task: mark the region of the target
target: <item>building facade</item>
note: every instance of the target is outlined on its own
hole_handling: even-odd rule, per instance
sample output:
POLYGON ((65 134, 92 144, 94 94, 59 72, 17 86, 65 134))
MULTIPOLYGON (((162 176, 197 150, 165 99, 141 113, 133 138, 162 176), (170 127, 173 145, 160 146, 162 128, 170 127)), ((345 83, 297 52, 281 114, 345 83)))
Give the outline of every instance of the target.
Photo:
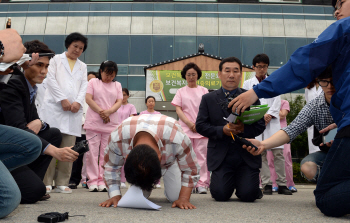
MULTIPOLYGON (((269 73, 284 65, 296 49, 311 42, 325 29, 336 20, 332 17, 333 9, 329 1, 303 1, 298 4, 286 4, 266 3, 266 1, 238 1, 231 0, 207 3, 187 2, 94 2, 90 1, 78 2, 45 2, 15 3, 19 1, 8 1, 0 4, 0 28, 4 28, 7 17, 12 17, 12 28, 16 29, 25 41, 36 39, 44 42, 57 53, 61 53, 65 50, 64 45, 64 39, 70 32, 80 32, 88 37, 88 48, 82 55, 80 59, 88 65, 88 70, 97 71, 100 63, 106 60, 113 60, 118 64, 119 70, 117 79, 123 86, 128 88, 133 96, 128 100, 136 106, 138 112, 144 109, 145 83, 144 66, 180 57, 198 52, 198 45, 203 42, 205 52, 220 57, 236 56, 245 64, 252 65, 252 58, 259 53, 266 53, 270 58, 271 63, 269 73)), ((162 111, 162 107, 156 108, 162 111)))

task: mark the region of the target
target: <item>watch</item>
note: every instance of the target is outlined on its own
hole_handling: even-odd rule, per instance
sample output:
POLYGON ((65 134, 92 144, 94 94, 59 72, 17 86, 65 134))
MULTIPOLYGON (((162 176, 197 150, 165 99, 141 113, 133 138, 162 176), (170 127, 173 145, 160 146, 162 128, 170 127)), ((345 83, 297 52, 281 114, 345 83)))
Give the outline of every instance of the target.
POLYGON ((0 58, 2 58, 4 54, 4 47, 1 41, 0 42, 0 50, 1 50, 0 54, 0 58))
POLYGON ((45 127, 45 122, 41 120, 40 119, 41 123, 41 126, 42 124, 41 129, 45 127))

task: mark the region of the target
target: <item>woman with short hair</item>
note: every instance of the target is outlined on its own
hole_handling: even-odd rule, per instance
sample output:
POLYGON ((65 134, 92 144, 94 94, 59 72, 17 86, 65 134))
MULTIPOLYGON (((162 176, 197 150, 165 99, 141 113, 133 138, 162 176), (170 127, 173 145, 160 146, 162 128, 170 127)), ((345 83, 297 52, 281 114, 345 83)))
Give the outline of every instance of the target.
MULTIPOLYGON (((87 65, 78 59, 87 47, 87 38, 79 33, 71 33, 66 37, 65 42, 66 51, 53 57, 50 61, 47 77, 45 94, 40 114, 42 119, 52 127, 58 128, 62 134, 62 141, 60 147, 65 147, 74 146, 77 137, 81 137, 81 132, 83 109, 85 95, 88 83, 86 78, 87 70, 87 65)), ((55 181, 56 188, 53 192, 64 193, 72 193, 72 191, 68 186, 72 168, 72 163, 58 161, 57 166, 57 174, 54 180, 56 165, 56 159, 53 158, 47 171, 44 179, 44 183, 47 187, 47 193, 51 193, 53 180, 55 181)))
POLYGON ((187 85, 177 90, 176 94, 174 98, 171 103, 176 107, 176 112, 179 117, 179 122, 182 128, 187 135, 190 139, 192 143, 194 151, 196 154, 198 162, 201 168, 200 173, 200 178, 196 186, 194 193, 205 194, 207 193, 207 189, 209 186, 210 179, 210 175, 207 166, 207 148, 208 138, 205 137, 197 133, 195 124, 198 112, 199 112, 199 106, 203 95, 208 93, 208 89, 204 87, 197 85, 197 81, 202 77, 202 73, 199 67, 194 63, 189 63, 182 69, 181 74, 182 78, 186 79, 187 85))

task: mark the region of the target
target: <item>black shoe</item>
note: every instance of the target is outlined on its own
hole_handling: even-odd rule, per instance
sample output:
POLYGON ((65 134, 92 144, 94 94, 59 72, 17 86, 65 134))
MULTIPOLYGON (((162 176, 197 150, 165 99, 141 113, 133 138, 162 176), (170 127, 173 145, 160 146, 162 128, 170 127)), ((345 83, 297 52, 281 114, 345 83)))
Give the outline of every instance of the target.
POLYGON ((261 199, 263 196, 263 194, 261 190, 259 188, 259 193, 257 199, 261 199))
POLYGON ((285 186, 279 186, 278 189, 278 194, 291 195, 292 195, 292 192, 285 186))
POLYGON ((50 198, 50 195, 49 194, 45 194, 41 199, 40 197, 40 201, 42 201, 46 200, 50 198))
POLYGON ((266 195, 272 195, 272 185, 267 185, 264 187, 263 194, 266 195))
POLYGON ((75 183, 71 183, 67 186, 71 189, 77 189, 77 185, 75 183))

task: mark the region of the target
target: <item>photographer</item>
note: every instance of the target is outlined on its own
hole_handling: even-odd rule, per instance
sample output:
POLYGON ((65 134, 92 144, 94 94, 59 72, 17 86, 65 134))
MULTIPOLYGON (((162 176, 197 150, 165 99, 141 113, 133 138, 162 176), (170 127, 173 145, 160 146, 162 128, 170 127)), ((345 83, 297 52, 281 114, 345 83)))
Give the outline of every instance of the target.
MULTIPOLYGON (((30 163, 38 157, 40 153, 41 143, 37 137, 25 131, 8 126, 0 125, 0 202, 0 219, 6 216, 16 209, 20 202, 20 192, 18 187, 12 176, 10 175, 10 171, 16 168, 30 163)), ((14 61, 20 59, 25 49, 22 43, 22 39, 15 30, 10 29, 0 30, 0 38, 3 48, 1 51, 2 57, 0 61, 5 63, 14 61)), ((0 72, 1 75, 7 74, 7 72, 0 72)))
MULTIPOLYGON (((226 109, 222 109, 220 103, 223 102, 229 103, 227 98, 233 98, 246 91, 238 87, 242 77, 242 64, 240 60, 234 57, 230 57, 222 60, 219 66, 219 70, 218 75, 222 83, 222 87, 215 91, 205 94, 202 97, 196 122, 196 129, 199 134, 209 138, 207 157, 208 170, 212 171, 210 189, 213 198, 217 201, 228 201, 236 188, 236 196, 243 201, 251 202, 262 197, 262 193, 259 187, 259 169, 261 166, 261 156, 253 156, 243 149, 237 142, 232 139, 231 133, 242 137, 253 138, 261 134, 265 129, 265 122, 263 118, 256 122, 250 125, 244 124, 241 122, 228 124, 222 117, 228 117, 230 113, 226 109)), ((259 99, 253 104, 260 105, 259 99)))
MULTIPOLYGON (((44 122, 39 119, 34 101, 37 88, 35 85, 42 82, 46 76, 49 64, 49 56, 39 58, 35 64, 28 64, 23 75, 13 75, 9 80, 5 89, 1 91, 0 100, 1 111, 0 116, 0 123, 22 129, 38 136, 42 143, 42 155, 32 163, 27 166, 21 167, 11 172, 21 192, 22 196, 21 203, 34 203, 41 199, 46 199, 50 196, 43 197, 46 192, 45 186, 42 181, 46 171, 51 161, 52 156, 62 161, 72 162, 78 157, 78 153, 72 150, 68 147, 60 148, 56 148, 60 145, 62 138, 59 130, 55 128, 51 128, 44 122)), ((53 53, 43 42, 35 40, 24 44, 27 48, 26 53, 53 53)))

